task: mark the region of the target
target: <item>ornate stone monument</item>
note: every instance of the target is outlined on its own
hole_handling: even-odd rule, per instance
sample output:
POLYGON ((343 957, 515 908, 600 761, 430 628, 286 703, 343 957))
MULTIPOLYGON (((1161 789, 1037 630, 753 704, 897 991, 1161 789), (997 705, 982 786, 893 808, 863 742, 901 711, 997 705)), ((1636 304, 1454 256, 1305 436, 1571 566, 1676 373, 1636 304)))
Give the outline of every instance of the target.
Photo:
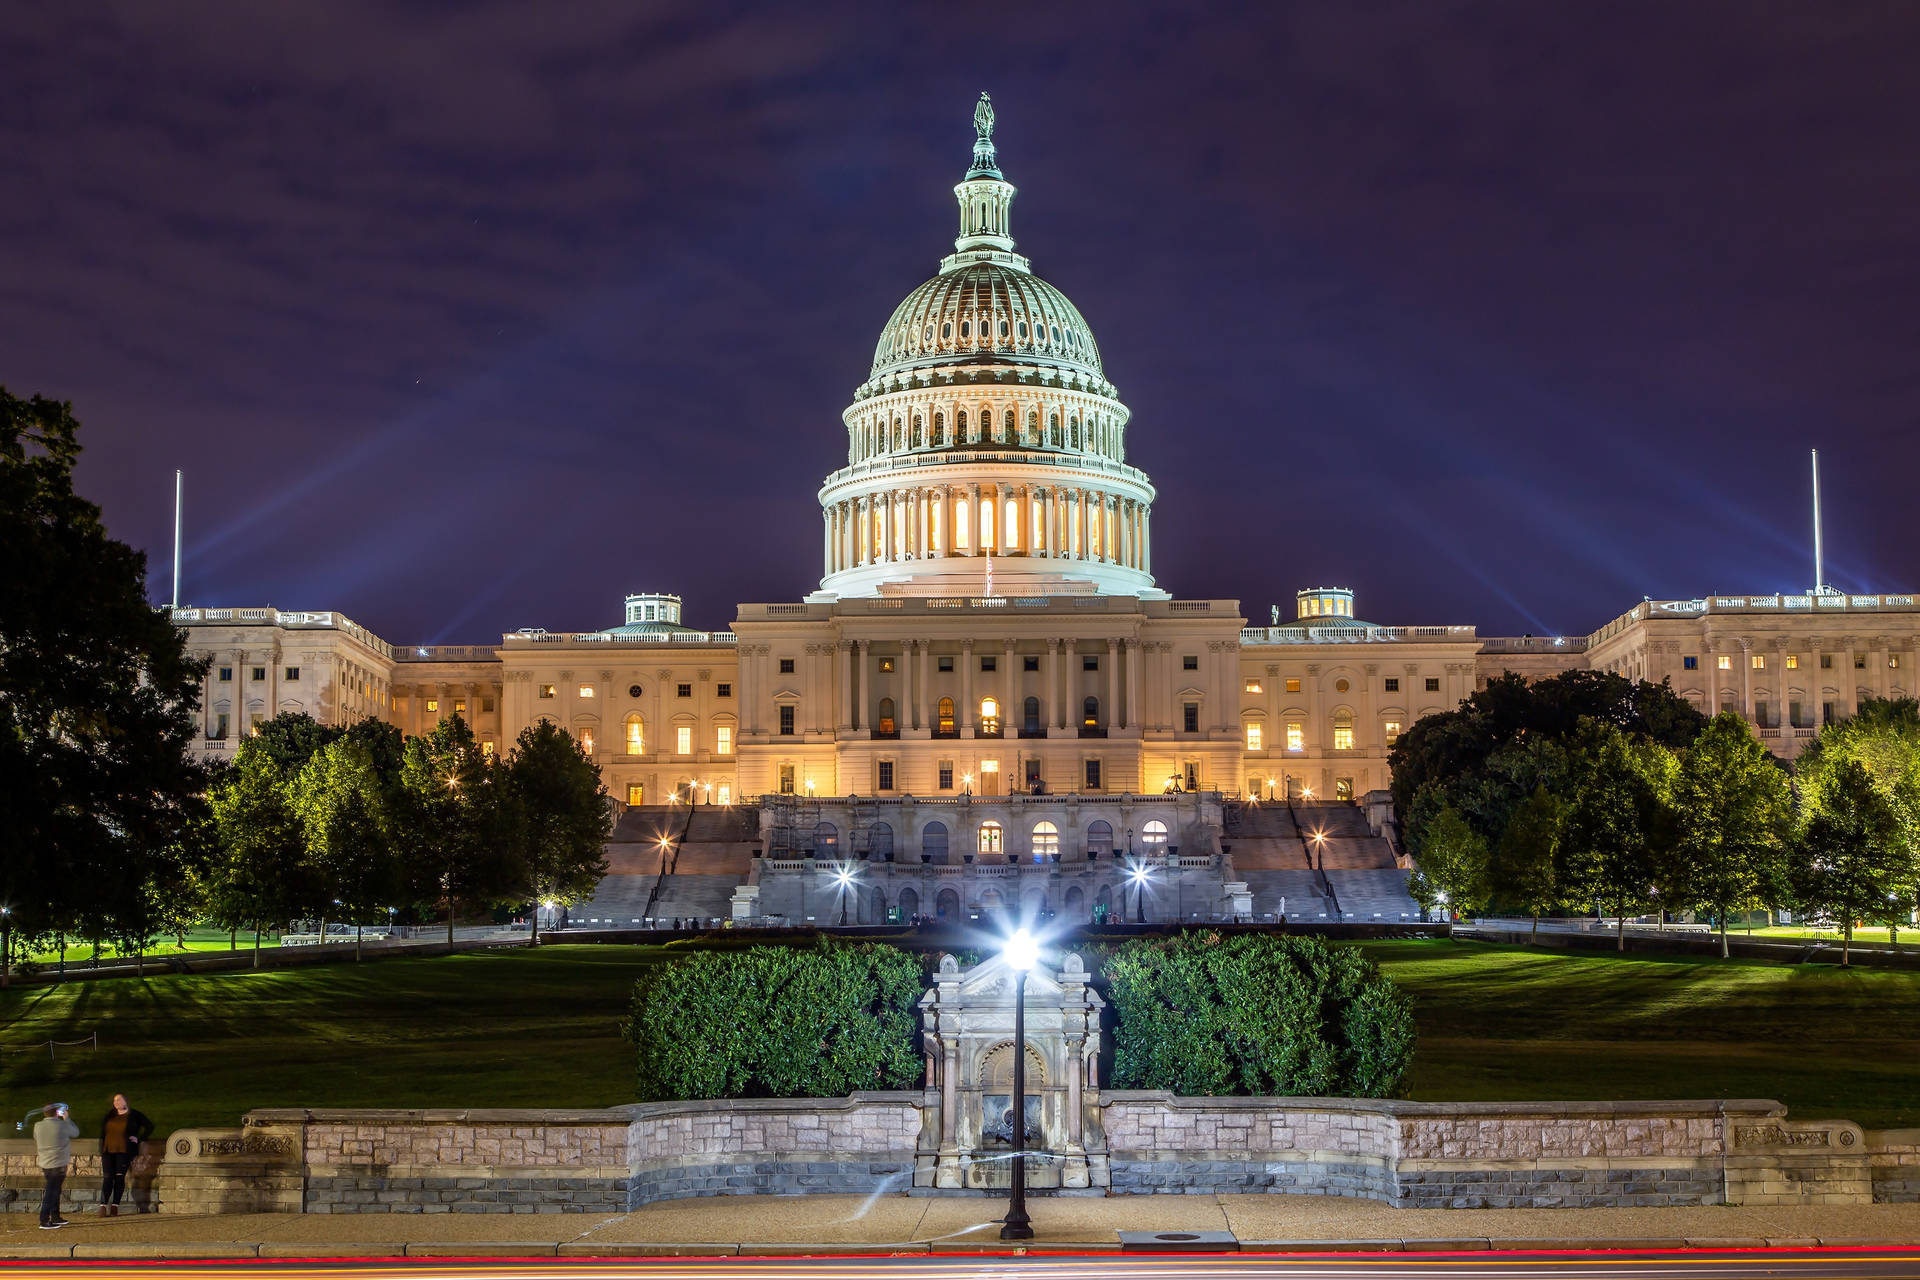
MULTIPOLYGON (((953 955, 942 956, 932 989, 920 1001, 926 1050, 928 1103, 916 1161, 914 1186, 953 1191, 1006 1189, 1012 1177, 1008 1158, 1015 1120, 1011 1103, 1015 976, 998 955, 962 972, 953 955)), ((1028 974, 1025 999, 1027 1184, 1033 1189, 1103 1190, 1110 1185, 1107 1150, 1097 1105, 1097 1067, 1101 1045, 1100 1012, 1106 1002, 1088 986, 1089 974, 1076 953, 1044 956, 1028 974)))

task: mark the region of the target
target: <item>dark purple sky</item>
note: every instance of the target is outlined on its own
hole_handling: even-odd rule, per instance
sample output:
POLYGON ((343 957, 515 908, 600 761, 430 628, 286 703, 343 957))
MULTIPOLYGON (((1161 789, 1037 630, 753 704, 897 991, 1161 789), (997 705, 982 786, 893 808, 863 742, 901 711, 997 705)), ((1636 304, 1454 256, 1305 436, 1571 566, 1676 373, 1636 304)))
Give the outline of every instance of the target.
POLYGON ((1913 510, 1920 431, 1920 7, 1873 3, 1448 3, 1426 0, 1165 9, 1054 5, 253 4, 16 6, 0 31, 0 383, 73 400, 86 429, 81 482, 118 535, 149 550, 165 600, 173 467, 187 468, 189 603, 342 609, 395 642, 483 642, 510 628, 607 626, 627 590, 680 591, 696 626, 726 626, 736 601, 797 600, 820 576, 817 482, 845 459, 841 412, 893 307, 949 250, 975 95, 993 92, 1019 247, 1087 316, 1132 416, 1130 455, 1157 483, 1155 571, 1176 595, 1238 597, 1254 619, 1305 584, 1352 584, 1363 616, 1387 623, 1478 623, 1485 634, 1589 630, 1642 597, 1804 589, 1811 579, 1806 448, 1822 447, 1830 580, 1862 592, 1920 588, 1913 510))

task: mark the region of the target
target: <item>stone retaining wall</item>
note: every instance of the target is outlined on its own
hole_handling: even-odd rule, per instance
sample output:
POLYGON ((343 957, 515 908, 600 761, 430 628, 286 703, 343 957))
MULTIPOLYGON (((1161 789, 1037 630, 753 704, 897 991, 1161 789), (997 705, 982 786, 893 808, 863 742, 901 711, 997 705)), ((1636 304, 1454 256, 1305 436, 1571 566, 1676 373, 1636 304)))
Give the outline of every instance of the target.
POLYGON ((1878 1202, 1920 1202, 1920 1129, 1870 1131, 1864 1135, 1873 1201, 1878 1202))

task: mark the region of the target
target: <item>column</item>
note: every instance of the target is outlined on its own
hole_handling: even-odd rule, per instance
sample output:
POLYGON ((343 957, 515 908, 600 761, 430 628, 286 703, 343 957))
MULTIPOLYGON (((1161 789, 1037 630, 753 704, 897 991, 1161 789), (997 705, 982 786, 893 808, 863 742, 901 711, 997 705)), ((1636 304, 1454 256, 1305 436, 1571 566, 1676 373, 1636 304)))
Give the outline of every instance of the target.
POLYGON ((1357 744, 1366 748, 1365 754, 1371 755, 1374 747, 1384 745, 1384 736, 1379 727, 1374 708, 1374 695, 1378 665, 1366 663, 1363 667, 1363 676, 1360 692, 1360 706, 1357 744))
POLYGON ((913 493, 916 559, 927 559, 929 540, 928 513, 928 492, 922 489, 915 489, 913 493))
POLYGON ((838 642, 839 656, 839 675, 842 713, 840 717, 839 729, 843 732, 850 732, 852 726, 853 704, 854 693, 852 680, 851 663, 852 647, 851 642, 843 640, 838 642))
POLYGON ((981 556, 983 542, 981 522, 980 486, 976 484, 967 487, 966 498, 970 508, 969 525, 969 541, 968 554, 972 556, 981 556))
POLYGON ((1852 717, 1858 713, 1857 680, 1854 668, 1854 656, 1856 637, 1844 635, 1841 640, 1842 648, 1840 659, 1841 670, 1837 674, 1836 684, 1839 690, 1840 712, 1844 717, 1852 717))
POLYGON ((1071 726, 1069 721, 1071 696, 1073 685, 1072 665, 1077 656, 1073 641, 1063 638, 1060 642, 1062 657, 1062 679, 1054 702, 1057 728, 1065 731, 1071 726))
POLYGON ((1142 648, 1138 638, 1131 638, 1126 641, 1127 695, 1125 723, 1123 727, 1136 730, 1141 726, 1139 665, 1142 648))
POLYGON ((890 563, 896 559, 897 497, 895 492, 889 491, 881 495, 883 516, 881 561, 890 563))
POLYGON ((1142 568, 1144 572, 1150 575, 1152 571, 1151 558, 1150 509, 1143 509, 1142 516, 1143 544, 1144 550, 1142 568))
POLYGON ((860 732, 864 720, 863 705, 868 696, 870 684, 868 677, 872 670, 869 660, 870 641, 861 638, 857 643, 855 670, 855 694, 852 704, 852 715, 851 728, 856 733, 860 732))
POLYGON ((1120 502, 1119 519, 1121 529, 1120 550, 1120 560, 1123 566, 1131 567, 1132 559, 1132 545, 1133 539, 1131 523, 1132 517, 1132 501, 1123 498, 1120 502))
POLYGON ((1107 679, 1107 694, 1105 719, 1109 728, 1119 727, 1120 721, 1118 707, 1119 685, 1118 677, 1119 641, 1115 638, 1110 638, 1106 641, 1107 649, 1106 669, 1107 679))
POLYGON ((1754 712, 1751 674, 1752 668, 1750 640, 1743 638, 1739 640, 1742 688, 1742 713, 1751 726, 1754 722, 1754 712))
MULTIPOLYGON (((1319 676, 1321 668, 1318 664, 1309 664, 1306 668, 1307 679, 1306 683, 1308 723, 1305 727, 1304 756, 1316 756, 1320 754, 1322 739, 1319 676)), ((1303 768, 1303 776, 1307 776, 1303 768)))
POLYGON ((1034 495, 1038 532, 1030 549, 1033 554, 1040 556, 1052 556, 1053 540, 1051 534, 1051 488, 1042 487, 1035 490, 1034 495))
POLYGON ((911 691, 908 701, 911 707, 911 727, 918 732, 922 727, 922 703, 927 697, 927 681, 926 662, 927 642, 923 640, 911 641, 908 660, 909 666, 913 673, 911 691))
POLYGON ((1060 648, 1061 642, 1056 638, 1049 638, 1045 671, 1045 692, 1046 714, 1044 723, 1048 726, 1053 725, 1057 718, 1058 700, 1058 679, 1060 648))
POLYGON ((1068 1091, 1067 1105, 1068 1143, 1077 1145, 1083 1142, 1082 1077, 1084 1073, 1085 1042, 1082 1034, 1070 1034, 1067 1039, 1065 1062, 1068 1091))
POLYGON ((973 639, 964 639, 962 643, 960 660, 962 677, 961 702, 957 727, 964 736, 971 737, 974 724, 973 681, 974 662, 973 657, 973 639))

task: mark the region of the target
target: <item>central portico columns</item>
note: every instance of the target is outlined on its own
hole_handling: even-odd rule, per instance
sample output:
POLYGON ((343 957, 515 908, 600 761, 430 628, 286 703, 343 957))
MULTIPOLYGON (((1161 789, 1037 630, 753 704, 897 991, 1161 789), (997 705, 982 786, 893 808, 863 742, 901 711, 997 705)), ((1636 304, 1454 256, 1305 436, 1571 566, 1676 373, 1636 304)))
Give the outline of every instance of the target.
POLYGON ((1062 642, 1056 638, 1048 638, 1047 643, 1046 689, 1047 721, 1058 728, 1063 700, 1059 692, 1060 649, 1062 642))
POLYGON ((973 681, 974 662, 973 657, 973 640, 967 639, 962 641, 962 693, 960 717, 961 733, 971 738, 974 725, 973 681))

